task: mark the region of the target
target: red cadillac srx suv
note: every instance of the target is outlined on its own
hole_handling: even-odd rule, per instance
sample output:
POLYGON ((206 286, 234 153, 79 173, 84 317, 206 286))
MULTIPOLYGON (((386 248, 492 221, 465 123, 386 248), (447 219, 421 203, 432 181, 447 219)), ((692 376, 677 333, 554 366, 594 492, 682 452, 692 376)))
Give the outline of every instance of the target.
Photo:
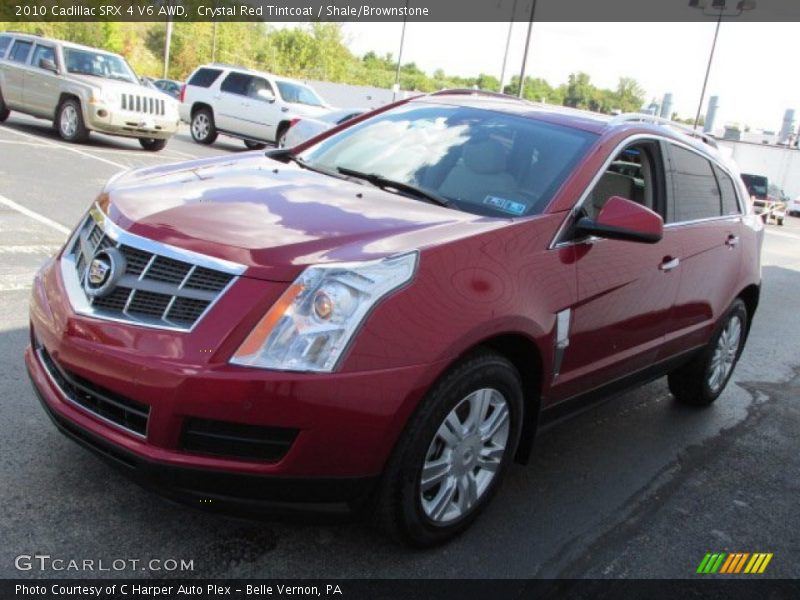
POLYGON ((184 501, 258 510, 267 504, 337 503, 369 511, 377 524, 399 538, 421 546, 442 542, 466 528, 490 501, 511 461, 526 462, 538 425, 587 402, 664 375, 677 402, 707 406, 721 394, 742 351, 759 298, 762 222, 750 213, 740 173, 712 145, 641 114, 613 117, 534 104, 498 95, 451 90, 397 103, 352 120, 292 149, 253 152, 131 171, 112 178, 89 209, 60 253, 37 274, 32 294, 27 368, 43 406, 60 431, 156 490, 184 501))

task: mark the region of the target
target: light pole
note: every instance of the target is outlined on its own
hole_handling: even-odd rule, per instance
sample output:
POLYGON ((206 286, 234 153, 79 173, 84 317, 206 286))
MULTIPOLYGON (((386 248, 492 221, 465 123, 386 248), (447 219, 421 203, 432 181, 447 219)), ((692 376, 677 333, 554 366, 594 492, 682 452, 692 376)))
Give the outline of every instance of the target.
POLYGON ((395 83, 393 87, 393 95, 392 100, 395 101, 399 88, 401 65, 404 42, 407 21, 407 17, 409 2, 409 0, 406 0, 405 5, 406 9, 403 21, 398 57, 396 72, 395 83))
POLYGON ((500 81, 500 87, 499 92, 503 94, 505 79, 507 61, 513 27, 514 21, 514 17, 516 13, 517 1, 519 0, 514 0, 511 13, 511 20, 510 18, 504 56, 502 66, 500 81))
POLYGON ((528 28, 522 63, 519 83, 518 92, 518 97, 523 98, 524 82, 525 74, 529 48, 536 5, 536 0, 532 0, 531 10, 530 15, 528 28))
POLYGON ((703 84, 693 129, 697 129, 706 91, 708 80, 713 59, 721 23, 723 17, 737 17, 745 11, 753 10, 756 6, 756 0, 741 0, 736 4, 736 9, 726 12, 726 8, 727 0, 689 0, 690 7, 702 10, 704 15, 710 16, 717 15, 717 21, 713 40, 709 56, 703 84), (706 12, 710 9, 711 12, 706 12))

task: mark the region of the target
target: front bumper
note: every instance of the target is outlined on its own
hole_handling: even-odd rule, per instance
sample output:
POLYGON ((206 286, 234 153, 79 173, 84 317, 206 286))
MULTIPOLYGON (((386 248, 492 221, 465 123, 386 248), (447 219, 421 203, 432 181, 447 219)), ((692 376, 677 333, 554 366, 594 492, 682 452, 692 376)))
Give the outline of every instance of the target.
POLYGON ((104 104, 93 104, 86 107, 84 118, 88 128, 96 131, 113 135, 138 138, 169 139, 177 131, 180 121, 178 114, 161 116, 148 114, 142 114, 110 107, 104 104))
MULTIPOLYGON (((163 358, 165 349, 199 332, 144 331, 135 325, 110 322, 73 313, 67 300, 57 263, 51 263, 35 278, 31 306, 32 345, 26 350, 26 364, 34 387, 49 415, 63 433, 119 465, 136 479, 171 496, 193 500, 212 497, 222 502, 234 499, 245 502, 351 502, 368 493, 371 483, 378 477, 411 412, 444 365, 434 364, 383 370, 326 374, 281 373, 216 364, 193 364, 163 358), (276 460, 253 460, 185 450, 186 422, 192 418, 252 426, 293 429, 298 432, 287 452, 276 460), (71 400, 57 382, 37 346, 68 372, 109 394, 117 394, 150 408, 144 435, 135 435, 71 400), (108 342, 125 339, 139 339, 137 348, 119 348, 108 342), (142 353, 142 336, 147 336, 153 352, 142 353)), ((228 297, 219 306, 220 314, 238 314, 225 308, 236 299, 228 297)))

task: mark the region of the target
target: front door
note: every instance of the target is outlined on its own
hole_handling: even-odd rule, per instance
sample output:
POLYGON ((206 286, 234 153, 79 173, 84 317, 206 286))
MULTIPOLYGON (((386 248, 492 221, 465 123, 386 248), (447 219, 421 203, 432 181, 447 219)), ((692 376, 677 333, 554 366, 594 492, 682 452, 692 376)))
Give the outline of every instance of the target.
MULTIPOLYGON (((678 290, 679 276, 674 267, 681 252, 678 238, 666 230, 663 239, 654 244, 593 238, 574 239, 577 277, 577 301, 571 310, 569 329, 569 344, 564 353, 556 383, 562 398, 580 394, 645 368, 658 360, 667 328, 667 322, 678 290)), ((665 177, 660 143, 646 140, 633 143, 615 157, 583 203, 582 209, 585 216, 595 217, 610 196, 619 196, 642 204, 663 215, 665 203, 665 177)))

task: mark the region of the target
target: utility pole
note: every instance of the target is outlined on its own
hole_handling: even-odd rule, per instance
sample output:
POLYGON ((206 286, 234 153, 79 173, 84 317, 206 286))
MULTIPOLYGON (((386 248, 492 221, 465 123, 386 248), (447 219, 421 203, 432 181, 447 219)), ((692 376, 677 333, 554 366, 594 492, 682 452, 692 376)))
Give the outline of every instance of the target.
POLYGON ((395 82, 393 88, 393 94, 392 101, 394 102, 399 91, 399 86, 401 65, 404 42, 407 21, 407 17, 409 2, 409 0, 406 0, 405 5, 406 9, 403 21, 400 44, 397 63, 395 82))
POLYGON ((164 62, 163 77, 164 79, 168 78, 168 70, 170 54, 170 49, 173 24, 172 20, 169 17, 166 24, 166 31, 164 53, 164 62))
POLYGON ((217 32, 218 22, 213 20, 212 47, 212 54, 211 61, 212 63, 216 62, 216 56, 217 36, 217 32))
POLYGON ((529 23, 522 64, 518 90, 518 97, 522 99, 523 94, 525 74, 528 55, 534 18, 536 4, 536 0, 532 0, 531 10, 530 14, 529 23))
POLYGON ((511 20, 510 18, 504 56, 502 66, 500 81, 500 87, 499 92, 503 94, 505 79, 507 62, 514 20, 513 20, 516 13, 517 1, 519 0, 514 0, 511 13, 511 20))

